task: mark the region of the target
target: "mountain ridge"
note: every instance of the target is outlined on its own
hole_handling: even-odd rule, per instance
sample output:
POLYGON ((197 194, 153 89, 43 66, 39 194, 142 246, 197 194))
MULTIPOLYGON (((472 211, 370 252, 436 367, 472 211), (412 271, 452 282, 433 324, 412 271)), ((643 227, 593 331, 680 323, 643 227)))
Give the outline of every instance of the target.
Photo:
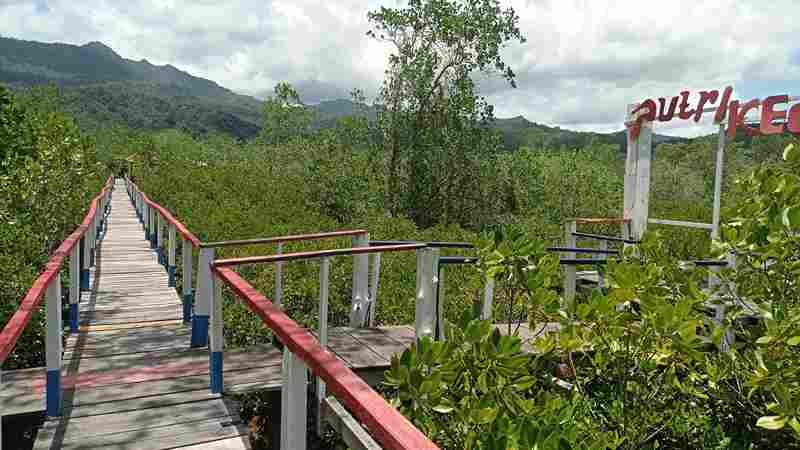
MULTIPOLYGON (((134 128, 154 129, 179 128, 195 134, 226 133, 245 139, 255 137, 261 128, 263 102, 257 98, 236 93, 210 80, 192 75, 170 64, 154 65, 146 59, 136 61, 122 57, 110 47, 99 41, 92 41, 82 45, 37 42, 0 36, 0 81, 18 89, 52 83, 62 88, 69 112, 74 114, 82 126, 95 127, 107 123, 122 122, 134 128)), ((508 149, 515 149, 532 141, 541 145, 570 146, 584 145, 593 139, 620 145, 623 152, 626 144, 624 132, 610 133, 579 132, 538 124, 522 116, 509 118, 496 118, 493 125, 502 132, 504 145, 508 149)), ((359 105, 347 99, 322 100, 312 107, 317 114, 311 128, 318 129, 333 126, 339 117, 365 111, 371 122, 378 116, 375 106, 359 105)), ((685 140, 656 134, 655 143, 685 140)), ((320 82, 310 81, 298 85, 318 86, 320 82)))

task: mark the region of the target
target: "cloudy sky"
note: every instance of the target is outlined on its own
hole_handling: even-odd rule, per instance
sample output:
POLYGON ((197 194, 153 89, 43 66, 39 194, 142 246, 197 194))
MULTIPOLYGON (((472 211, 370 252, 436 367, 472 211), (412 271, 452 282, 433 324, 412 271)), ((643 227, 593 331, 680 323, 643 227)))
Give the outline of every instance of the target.
MULTIPOLYGON (((719 89, 733 84, 736 97, 747 99, 775 94, 800 95, 800 8, 796 0, 502 0, 518 12, 527 43, 508 46, 504 56, 519 77, 517 90, 496 81, 485 82, 484 91, 495 105, 497 117, 522 115, 536 122, 583 130, 612 131, 621 129, 626 104, 646 98, 677 95, 681 90, 719 89)), ((127 0, 0 0, 0 34, 14 38, 80 44, 99 39, 127 58, 172 65, 245 94, 267 93, 277 81, 287 80, 298 86, 307 101, 343 97, 356 86, 373 96, 381 82, 389 48, 366 37, 368 11, 378 7, 402 5, 398 0, 127 0)), ((710 131, 709 126, 694 126, 678 121, 659 125, 658 132, 691 136, 710 131)))

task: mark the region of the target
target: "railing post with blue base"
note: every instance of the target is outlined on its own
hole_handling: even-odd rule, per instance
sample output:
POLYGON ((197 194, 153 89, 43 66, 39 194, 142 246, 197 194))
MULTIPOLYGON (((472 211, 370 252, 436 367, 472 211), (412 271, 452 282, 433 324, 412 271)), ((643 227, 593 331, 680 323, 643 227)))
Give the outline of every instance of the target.
POLYGON ((189 240, 184 238, 182 244, 182 281, 183 287, 182 291, 183 297, 183 320, 185 324, 191 322, 192 314, 193 295, 192 282, 192 263, 193 259, 192 248, 192 242, 189 240))
POLYGON ((56 274, 50 282, 46 291, 46 315, 47 319, 46 332, 46 361, 47 365, 46 384, 46 412, 48 417, 57 417, 62 415, 63 407, 63 401, 61 377, 62 333, 61 292, 60 275, 56 274))
POLYGON ((81 237, 82 254, 81 269, 81 291, 90 291, 90 256, 89 256, 91 252, 89 240, 88 231, 81 237))
POLYGON ((176 287, 176 228, 174 224, 170 223, 169 225, 168 244, 168 259, 167 263, 168 275, 168 287, 176 287))
POLYGON ((210 355, 210 390, 212 394, 218 394, 222 393, 224 389, 223 378, 223 352, 224 346, 223 323, 223 314, 222 281, 212 276, 211 304, 210 331, 210 341, 209 345, 210 355))
POLYGON ((281 417, 280 450, 306 450, 307 430, 306 426, 307 420, 307 368, 302 359, 291 352, 288 347, 284 345, 282 364, 282 377, 283 383, 281 391, 281 417))
POLYGON ((70 278, 69 281, 69 327, 70 333, 74 333, 78 332, 79 318, 80 283, 80 276, 79 245, 75 245, 72 249, 70 254, 69 269, 70 278))
POLYGON ((92 219, 86 234, 89 244, 89 267, 93 267, 95 264, 95 253, 96 241, 95 243, 96 235, 95 237, 96 229, 95 227, 97 215, 95 212, 95 215, 92 219))
POLYGON ((150 242, 149 225, 149 206, 143 202, 142 206, 143 210, 142 217, 142 221, 144 232, 144 236, 146 241, 150 242))
POLYGON ((201 247, 199 256, 195 307, 192 319, 191 347, 203 347, 207 345, 208 341, 209 315, 210 315, 213 285, 211 266, 215 256, 215 248, 201 247))

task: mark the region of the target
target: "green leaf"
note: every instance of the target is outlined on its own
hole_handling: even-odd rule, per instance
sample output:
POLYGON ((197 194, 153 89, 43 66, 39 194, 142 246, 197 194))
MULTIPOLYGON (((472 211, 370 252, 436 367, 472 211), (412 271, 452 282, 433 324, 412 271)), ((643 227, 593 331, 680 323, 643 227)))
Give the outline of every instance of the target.
POLYGON ((783 160, 789 162, 800 161, 800 147, 797 147, 793 144, 789 144, 785 149, 783 153, 783 160))
POLYGON ((761 336, 756 340, 756 344, 768 344, 773 341, 773 337, 771 336, 761 336))
POLYGON ((432 409, 436 412, 443 414, 447 414, 453 411, 454 409, 453 407, 444 405, 438 405, 432 408, 432 409))
POLYGON ((757 420, 756 426, 771 430, 777 430, 781 429, 785 426, 787 422, 787 418, 782 416, 763 416, 757 420))
POLYGON ((791 207, 784 208, 782 219, 783 225, 792 228, 800 228, 800 206, 795 206, 791 207))
POLYGON ((793 336, 787 340, 787 344, 791 346, 796 346, 800 345, 800 336, 793 336))

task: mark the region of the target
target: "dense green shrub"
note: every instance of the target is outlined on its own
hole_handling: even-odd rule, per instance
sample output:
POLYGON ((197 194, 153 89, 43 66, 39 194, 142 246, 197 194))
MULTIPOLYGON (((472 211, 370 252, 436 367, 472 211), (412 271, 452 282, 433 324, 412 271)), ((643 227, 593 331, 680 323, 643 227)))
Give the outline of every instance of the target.
MULTIPOLYGON (((95 149, 68 116, 50 109, 47 102, 40 98, 26 108, 0 85, 0 164, 0 243, 0 265, 3 275, 0 279, 0 324, 5 324, 48 259, 50 254, 84 217, 91 199, 99 190, 106 172, 96 161, 95 149)), ((18 343, 14 352, 3 365, 9 369, 43 365, 43 314, 36 314, 18 343)), ((66 286, 69 277, 62 276, 66 286)))

